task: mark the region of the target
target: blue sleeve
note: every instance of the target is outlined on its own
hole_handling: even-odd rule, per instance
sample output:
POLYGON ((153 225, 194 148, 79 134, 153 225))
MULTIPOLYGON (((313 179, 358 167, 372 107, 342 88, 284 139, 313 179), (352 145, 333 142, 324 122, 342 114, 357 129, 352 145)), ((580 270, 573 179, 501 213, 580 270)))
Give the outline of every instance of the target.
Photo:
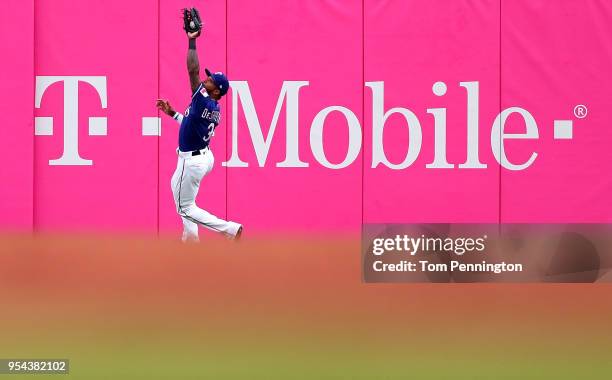
POLYGON ((200 90, 203 84, 202 81, 194 92, 193 94, 192 92, 192 100, 193 98, 200 90))

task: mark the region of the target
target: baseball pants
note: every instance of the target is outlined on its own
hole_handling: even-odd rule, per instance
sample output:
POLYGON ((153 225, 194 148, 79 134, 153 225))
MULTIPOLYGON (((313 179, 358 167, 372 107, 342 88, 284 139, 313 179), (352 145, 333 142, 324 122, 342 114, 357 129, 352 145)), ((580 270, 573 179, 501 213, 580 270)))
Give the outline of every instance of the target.
POLYGON ((235 237, 240 227, 238 223, 223 220, 198 207, 195 202, 201 181, 212 170, 214 162, 214 157, 211 150, 207 148, 201 151, 200 155, 192 156, 191 152, 182 152, 178 151, 178 160, 177 167, 172 177, 171 184, 174 200, 178 214, 181 216, 184 228, 182 238, 183 242, 190 241, 198 241, 198 224, 213 231, 224 234, 229 237, 235 237))

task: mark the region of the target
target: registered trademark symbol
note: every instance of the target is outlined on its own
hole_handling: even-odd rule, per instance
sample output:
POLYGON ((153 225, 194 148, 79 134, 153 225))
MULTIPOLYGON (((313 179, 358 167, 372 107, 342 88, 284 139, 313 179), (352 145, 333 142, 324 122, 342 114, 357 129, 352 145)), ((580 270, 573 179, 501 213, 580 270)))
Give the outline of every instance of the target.
POLYGON ((574 114, 577 118, 582 119, 584 119, 587 115, 588 114, 588 110, 586 106, 584 105, 576 105, 574 109, 574 114))

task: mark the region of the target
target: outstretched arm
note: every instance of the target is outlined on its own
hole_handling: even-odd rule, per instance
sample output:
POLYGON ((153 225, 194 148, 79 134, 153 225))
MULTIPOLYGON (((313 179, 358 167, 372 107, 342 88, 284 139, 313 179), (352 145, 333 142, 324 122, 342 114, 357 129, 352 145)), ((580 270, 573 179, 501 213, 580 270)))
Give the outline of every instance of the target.
POLYGON ((195 33, 188 33, 189 43, 189 47, 187 57, 187 66, 192 94, 196 91, 201 82, 199 74, 200 68, 198 56, 196 50, 196 38, 199 36, 200 32, 195 33))

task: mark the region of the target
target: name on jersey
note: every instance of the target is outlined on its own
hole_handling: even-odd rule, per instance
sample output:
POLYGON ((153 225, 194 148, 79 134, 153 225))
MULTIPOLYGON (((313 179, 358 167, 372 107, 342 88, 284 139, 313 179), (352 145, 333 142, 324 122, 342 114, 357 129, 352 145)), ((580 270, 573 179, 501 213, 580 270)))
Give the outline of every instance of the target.
POLYGON ((220 119, 220 112, 218 111, 211 111, 205 108, 201 116, 205 119, 215 123, 218 124, 220 119))

